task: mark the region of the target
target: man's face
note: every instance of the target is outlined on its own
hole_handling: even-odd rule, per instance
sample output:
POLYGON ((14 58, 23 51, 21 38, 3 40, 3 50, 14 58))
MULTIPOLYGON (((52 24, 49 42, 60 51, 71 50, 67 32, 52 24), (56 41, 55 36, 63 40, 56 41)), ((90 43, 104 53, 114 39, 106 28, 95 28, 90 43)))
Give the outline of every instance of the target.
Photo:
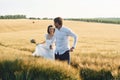
POLYGON ((54 26, 57 28, 59 28, 59 24, 54 22, 54 26))

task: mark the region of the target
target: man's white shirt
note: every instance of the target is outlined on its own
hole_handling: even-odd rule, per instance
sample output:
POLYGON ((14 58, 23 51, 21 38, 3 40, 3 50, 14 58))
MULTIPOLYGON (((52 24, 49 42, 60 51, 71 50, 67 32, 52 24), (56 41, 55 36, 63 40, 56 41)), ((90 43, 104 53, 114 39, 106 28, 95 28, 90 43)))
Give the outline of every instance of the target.
POLYGON ((59 53, 60 55, 64 53, 70 49, 69 42, 69 38, 68 40, 69 36, 70 36, 74 38, 73 46, 71 46, 75 48, 76 47, 77 39, 77 35, 70 29, 62 26, 59 30, 57 28, 55 31, 54 38, 55 44, 56 42, 56 47, 55 54, 59 53))

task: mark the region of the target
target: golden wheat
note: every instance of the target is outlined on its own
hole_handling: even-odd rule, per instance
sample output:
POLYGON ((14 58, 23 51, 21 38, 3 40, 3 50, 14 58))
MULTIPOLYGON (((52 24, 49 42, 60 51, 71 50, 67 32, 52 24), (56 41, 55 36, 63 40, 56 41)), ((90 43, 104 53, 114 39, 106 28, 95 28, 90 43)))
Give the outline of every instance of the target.
MULTIPOLYGON (((78 68, 85 67, 91 68, 97 70, 99 70, 103 68, 110 70, 111 70, 114 75, 117 74, 117 69, 120 64, 120 25, 108 24, 95 23, 91 23, 75 21, 64 21, 64 25, 67 26, 73 30, 78 36, 78 40, 76 48, 71 54, 71 60, 72 64, 77 64, 78 66, 78 68)), ((54 23, 53 22, 52 20, 26 20, 22 19, 24 20, 0 20, 0 58, 1 60, 10 59, 14 59, 18 58, 26 60, 29 60, 33 58, 31 55, 35 48, 35 45, 30 43, 30 39, 36 39, 38 43, 44 40, 44 36, 47 32, 47 26, 54 23), (34 21, 35 23, 33 24, 32 22, 34 21)), ((73 40, 71 37, 70 39, 70 43, 71 45, 73 40)))

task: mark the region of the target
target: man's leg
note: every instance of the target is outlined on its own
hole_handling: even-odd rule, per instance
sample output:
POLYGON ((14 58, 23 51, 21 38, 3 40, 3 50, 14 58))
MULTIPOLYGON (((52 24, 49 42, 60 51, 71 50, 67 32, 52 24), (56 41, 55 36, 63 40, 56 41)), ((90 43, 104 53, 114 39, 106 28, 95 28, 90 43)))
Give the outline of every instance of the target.
POLYGON ((55 60, 59 60, 59 54, 55 54, 55 60))
POLYGON ((65 61, 69 62, 67 63, 70 64, 70 51, 69 50, 64 53, 65 54, 60 55, 60 60, 65 61))

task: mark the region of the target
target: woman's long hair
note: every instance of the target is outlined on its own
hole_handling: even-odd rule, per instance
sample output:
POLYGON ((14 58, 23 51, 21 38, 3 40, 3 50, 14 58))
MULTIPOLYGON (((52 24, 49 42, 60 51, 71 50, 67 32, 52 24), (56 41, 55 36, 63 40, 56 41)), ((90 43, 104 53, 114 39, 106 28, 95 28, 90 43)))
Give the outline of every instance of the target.
POLYGON ((50 34, 49 28, 50 30, 51 26, 53 28, 54 28, 54 32, 55 32, 55 28, 53 26, 54 25, 49 25, 47 29, 47 33, 50 34))

